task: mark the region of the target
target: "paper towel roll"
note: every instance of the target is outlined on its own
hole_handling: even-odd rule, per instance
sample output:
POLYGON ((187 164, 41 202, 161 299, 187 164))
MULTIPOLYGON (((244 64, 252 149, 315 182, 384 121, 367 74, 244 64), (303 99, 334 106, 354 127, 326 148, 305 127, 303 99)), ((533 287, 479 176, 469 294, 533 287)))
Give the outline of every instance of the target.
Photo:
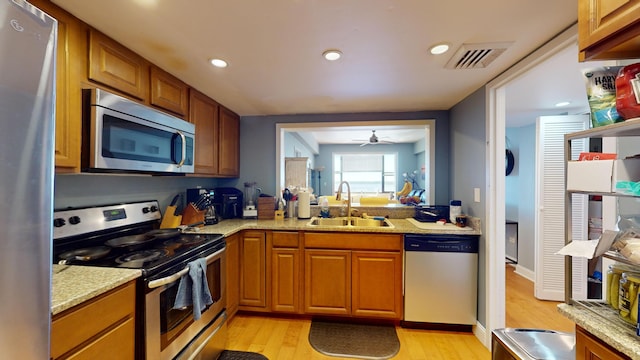
POLYGON ((298 218, 301 219, 309 219, 310 217, 310 196, 309 192, 303 191, 302 191, 298 193, 298 218))

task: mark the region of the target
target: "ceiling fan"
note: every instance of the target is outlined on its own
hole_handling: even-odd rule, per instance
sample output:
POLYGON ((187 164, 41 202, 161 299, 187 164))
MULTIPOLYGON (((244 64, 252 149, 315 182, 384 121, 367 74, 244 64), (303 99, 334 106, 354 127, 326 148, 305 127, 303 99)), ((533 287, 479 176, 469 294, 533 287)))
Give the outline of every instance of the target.
POLYGON ((372 130, 372 134, 369 139, 365 140, 360 140, 354 139, 354 141, 364 141, 360 146, 372 145, 381 144, 394 144, 394 142, 379 139, 377 135, 376 137, 375 130, 372 130))

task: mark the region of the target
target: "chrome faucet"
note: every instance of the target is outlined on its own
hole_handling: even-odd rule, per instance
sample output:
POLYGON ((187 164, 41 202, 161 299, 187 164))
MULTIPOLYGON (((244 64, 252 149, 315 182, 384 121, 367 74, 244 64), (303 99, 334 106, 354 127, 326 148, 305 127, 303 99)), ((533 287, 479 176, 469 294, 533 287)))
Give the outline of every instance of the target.
POLYGON ((348 197, 346 201, 347 201, 347 213, 349 224, 351 223, 351 197, 350 186, 348 182, 346 181, 342 181, 339 185, 337 191, 336 200, 340 201, 341 199, 342 185, 346 183, 347 189, 347 195, 348 197))

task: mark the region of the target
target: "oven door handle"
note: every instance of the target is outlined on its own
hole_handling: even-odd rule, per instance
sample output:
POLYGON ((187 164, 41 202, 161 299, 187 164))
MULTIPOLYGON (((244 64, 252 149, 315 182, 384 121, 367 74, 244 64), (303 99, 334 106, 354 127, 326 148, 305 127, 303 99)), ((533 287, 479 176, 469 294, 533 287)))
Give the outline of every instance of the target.
MULTIPOLYGON (((155 280, 150 281, 148 284, 148 288, 151 289, 163 286, 164 285, 172 283, 180 279, 181 277, 189 272, 189 266, 186 266, 185 268, 178 272, 166 277, 155 280)), ((205 258, 208 265, 211 261, 211 260, 221 255, 226 249, 224 248, 214 253, 209 255, 205 258)))

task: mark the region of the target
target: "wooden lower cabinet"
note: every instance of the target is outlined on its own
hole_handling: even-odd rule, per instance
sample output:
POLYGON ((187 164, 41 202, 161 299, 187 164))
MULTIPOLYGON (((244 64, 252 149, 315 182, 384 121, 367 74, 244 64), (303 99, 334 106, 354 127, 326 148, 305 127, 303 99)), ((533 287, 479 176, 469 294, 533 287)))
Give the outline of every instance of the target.
POLYGON ((273 231, 271 234, 271 264, 270 268, 271 288, 271 311, 275 312, 294 313, 302 313, 302 307, 301 300, 303 296, 301 293, 302 289, 302 266, 299 236, 297 231, 273 231))
POLYGON ((401 253, 352 251, 352 315, 360 317, 372 317, 398 319, 402 319, 402 258, 401 253))
POLYGON ((134 359, 135 355, 135 280, 134 280, 92 300, 86 302, 56 315, 52 318, 51 341, 51 359, 134 359))
POLYGON ((272 295, 271 310, 275 312, 279 312, 296 313, 300 311, 300 298, 299 294, 300 288, 300 251, 296 248, 275 248, 271 250, 272 263, 271 271, 272 285, 271 291, 272 295))
POLYGON ((305 250, 305 293, 304 312, 310 314, 337 315, 351 315, 351 251, 345 250, 320 250, 312 249, 310 250, 305 250))
POLYGON ((226 264, 227 264, 226 273, 226 289, 227 307, 226 305, 228 319, 231 320, 236 313, 239 305, 240 283, 240 234, 236 233, 226 238, 226 255, 227 259, 226 264))
POLYGON ((266 265, 266 231, 244 231, 241 236, 240 241, 240 292, 239 303, 241 310, 246 308, 256 310, 267 310, 266 265))
POLYGON ((604 343, 599 339, 577 325, 575 334, 576 338, 576 344, 575 348, 576 352, 576 360, 615 360, 630 359, 628 357, 604 343))

